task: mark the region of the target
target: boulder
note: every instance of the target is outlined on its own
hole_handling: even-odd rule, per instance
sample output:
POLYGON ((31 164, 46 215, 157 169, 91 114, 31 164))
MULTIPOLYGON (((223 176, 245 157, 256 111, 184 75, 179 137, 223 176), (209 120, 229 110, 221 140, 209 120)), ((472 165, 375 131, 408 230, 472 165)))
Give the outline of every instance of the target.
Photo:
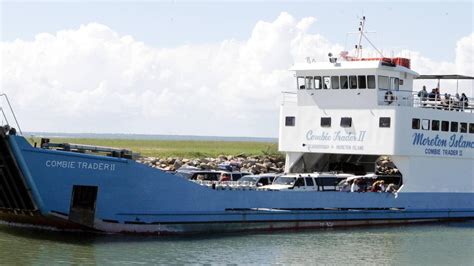
POLYGON ((178 169, 183 165, 180 161, 176 160, 175 161, 173 164, 173 167, 176 169, 178 169))

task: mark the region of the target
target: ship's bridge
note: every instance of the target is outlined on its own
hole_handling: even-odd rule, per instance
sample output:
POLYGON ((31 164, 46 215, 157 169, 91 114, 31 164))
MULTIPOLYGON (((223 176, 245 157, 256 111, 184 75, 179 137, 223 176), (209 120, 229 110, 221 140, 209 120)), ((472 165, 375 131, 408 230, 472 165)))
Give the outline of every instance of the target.
POLYGON ((291 70, 296 72, 297 100, 298 106, 317 106, 322 109, 331 108, 372 108, 382 105, 393 105, 404 106, 413 105, 412 89, 414 80, 420 75, 412 70, 404 66, 385 61, 382 59, 374 61, 346 61, 333 63, 329 62, 306 63, 294 65, 291 70))

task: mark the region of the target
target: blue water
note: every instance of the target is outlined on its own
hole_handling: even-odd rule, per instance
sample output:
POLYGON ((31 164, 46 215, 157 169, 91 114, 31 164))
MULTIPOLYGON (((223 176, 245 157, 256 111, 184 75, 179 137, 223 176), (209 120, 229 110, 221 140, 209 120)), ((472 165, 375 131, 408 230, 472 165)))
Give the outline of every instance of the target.
POLYGON ((351 264, 438 265, 474 265, 474 221, 465 223, 450 223, 386 227, 318 230, 294 232, 229 235, 219 235, 192 237, 165 237, 110 235, 95 235, 31 230, 0 226, 0 264, 115 264, 120 265, 138 264, 211 264, 351 264))
POLYGON ((57 138, 83 138, 106 139, 114 139, 137 140, 186 140, 209 141, 234 141, 257 142, 270 142, 274 143, 279 142, 277 138, 246 137, 236 137, 214 136, 205 136, 183 135, 168 135, 134 134, 118 134, 92 133, 67 133, 33 132, 24 132, 24 136, 28 137, 32 136, 36 137, 57 138))

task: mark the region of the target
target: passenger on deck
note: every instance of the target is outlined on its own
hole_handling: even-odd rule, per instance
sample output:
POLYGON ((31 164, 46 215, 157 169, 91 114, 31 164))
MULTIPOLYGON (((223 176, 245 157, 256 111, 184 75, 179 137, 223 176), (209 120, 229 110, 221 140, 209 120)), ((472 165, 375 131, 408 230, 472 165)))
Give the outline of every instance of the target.
POLYGON ((436 99, 436 89, 432 89, 432 90, 428 95, 428 100, 433 101, 437 100, 436 99))
POLYGON ((374 182, 370 191, 373 192, 384 192, 385 190, 384 182, 383 180, 379 180, 375 182, 374 182))
POLYGON ((450 94, 446 93, 445 92, 444 98, 443 105, 445 108, 445 110, 452 110, 453 106, 453 101, 450 94))
POLYGON ((345 180, 340 190, 342 192, 349 192, 351 191, 351 187, 353 182, 353 180, 347 181, 349 180, 345 180))
POLYGON ((427 100, 428 94, 427 89, 426 91, 426 86, 423 86, 422 90, 418 92, 418 97, 419 97, 421 101, 423 101, 427 100))
POLYGON ((231 179, 230 174, 228 173, 222 173, 219 179, 219 182, 230 181, 231 179))
POLYGON ((387 187, 385 191, 386 192, 392 193, 396 192, 399 188, 398 186, 392 183, 390 183, 387 187))
POLYGON ((435 88, 436 100, 441 100, 440 91, 440 89, 439 88, 435 88))
POLYGON ((455 111, 460 111, 457 109, 462 108, 462 106, 459 93, 456 93, 453 99, 453 107, 457 110, 455 111))
POLYGON ((381 192, 384 192, 386 188, 384 180, 381 180, 380 185, 381 192))
POLYGON ((360 179, 355 179, 352 184, 351 186, 351 190, 349 191, 354 192, 361 192, 360 181, 360 179))
POLYGON ((468 106, 468 100, 469 102, 468 98, 465 93, 462 93, 461 97, 460 98, 461 105, 463 108, 467 108, 468 106))
POLYGON ((368 183, 366 179, 363 178, 359 180, 359 184, 358 184, 360 188, 359 191, 360 192, 367 192, 368 190, 368 183))

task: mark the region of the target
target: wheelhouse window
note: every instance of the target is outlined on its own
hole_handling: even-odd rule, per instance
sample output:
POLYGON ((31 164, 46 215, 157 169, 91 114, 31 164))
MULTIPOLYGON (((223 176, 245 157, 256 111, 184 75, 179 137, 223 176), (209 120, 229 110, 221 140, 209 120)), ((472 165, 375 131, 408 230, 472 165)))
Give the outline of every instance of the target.
POLYGON ((451 132, 457 132, 458 130, 458 122, 451 122, 451 132))
POLYGON ((304 90, 305 88, 305 81, 304 83, 305 78, 303 77, 298 77, 296 80, 296 87, 297 85, 300 90, 304 90))
POLYGON ((305 88, 308 89, 313 89, 314 87, 314 78, 312 77, 306 77, 305 82, 305 88))
POLYGON ((348 89, 348 77, 346 76, 340 76, 341 89, 348 89))
POLYGON ((438 120, 432 120, 432 124, 431 127, 433 131, 439 131, 440 129, 440 121, 438 120))
POLYGON ((329 89, 331 86, 331 78, 327 76, 324 76, 323 79, 324 83, 323 81, 323 88, 325 89, 329 89))
POLYGON ((340 77, 341 81, 341 89, 343 89, 344 90, 349 88, 349 78, 348 80, 347 76, 342 76, 340 77))
POLYGON ((467 125, 469 124, 462 122, 460 124, 460 133, 467 133, 467 125))
POLYGON ((474 134, 474 123, 469 123, 469 133, 474 134))
POLYGON ((358 76, 358 85, 359 89, 366 89, 367 87, 366 76, 358 76))
POLYGON ((314 186, 314 182, 312 178, 310 177, 306 177, 305 180, 306 182, 306 186, 314 186))
POLYGON ((412 129, 420 129, 420 126, 421 122, 420 124, 420 119, 414 118, 412 120, 412 129))
POLYGON ((285 126, 289 127, 290 126, 295 126, 295 117, 293 116, 289 116, 285 117, 285 126))
POLYGON ((391 124, 391 118, 389 117, 380 117, 379 120, 379 127, 384 128, 390 128, 391 124))
POLYGON ((430 130, 430 120, 428 119, 423 119, 421 125, 422 130, 430 130))
POLYGON ((348 128, 352 126, 352 118, 350 117, 342 117, 341 120, 340 126, 346 128, 348 128))
POLYGON ((331 127, 331 118, 329 117, 322 117, 321 120, 321 127, 331 127))
POLYGON ((399 89, 399 78, 397 78, 391 77, 391 88, 394 90, 398 91, 399 89))
POLYGON ((390 88, 389 77, 385 76, 378 76, 378 83, 379 89, 385 90, 389 90, 390 88))
POLYGON ((332 75, 331 80, 332 89, 339 89, 339 76, 333 76, 332 75))
POLYGON ((316 76, 315 78, 314 76, 315 89, 321 89, 322 85, 321 78, 320 76, 316 76))
POLYGON ((449 121, 442 121, 441 124, 441 131, 448 132, 449 130, 449 121))
POLYGON ((357 89, 357 76, 349 76, 350 89, 357 89))
POLYGON ((368 75, 367 78, 367 87, 370 89, 374 89, 376 88, 375 77, 374 75, 368 75))

